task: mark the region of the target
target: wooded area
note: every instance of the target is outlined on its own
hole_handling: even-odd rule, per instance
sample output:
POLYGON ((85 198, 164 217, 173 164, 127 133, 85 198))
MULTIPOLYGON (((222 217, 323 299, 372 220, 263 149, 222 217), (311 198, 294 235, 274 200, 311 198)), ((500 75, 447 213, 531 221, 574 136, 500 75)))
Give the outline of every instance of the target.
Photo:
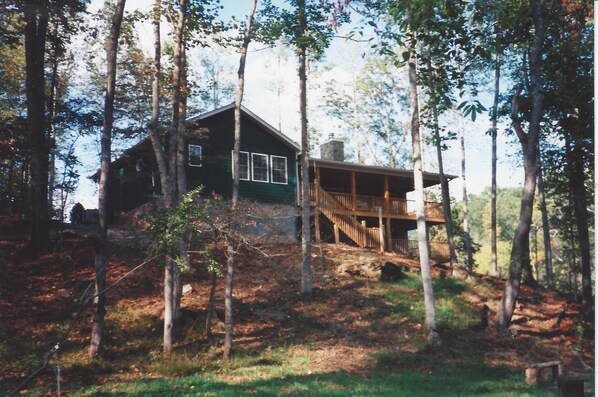
MULTIPOLYGON (((594 8, 590 0, 516 1, 464 0, 441 3, 431 0, 390 1, 330 0, 247 1, 246 10, 213 0, 155 0, 152 8, 127 8, 127 0, 107 1, 92 14, 88 0, 0 0, 0 236, 28 235, 22 254, 43 262, 44 256, 61 250, 55 231, 66 221, 78 186, 80 165, 96 153, 77 158, 77 142, 100 135, 97 205, 99 222, 92 227, 96 277, 78 304, 94 303, 89 351, 91 362, 104 355, 106 320, 106 277, 110 278, 111 247, 108 236, 113 221, 108 208, 115 155, 114 143, 149 137, 158 172, 151 182, 161 190, 150 215, 141 222, 150 236, 154 266, 164 266, 163 352, 176 354, 177 325, 183 320, 183 280, 198 263, 210 272, 212 282, 206 332, 211 333, 217 276, 226 273, 223 356, 233 358, 236 256, 245 250, 260 252, 263 246, 250 241, 243 231, 261 228, 246 216, 260 206, 241 200, 240 180, 296 186, 295 224, 300 231, 301 263, 294 288, 307 302, 322 291, 314 289, 314 241, 320 242, 319 212, 314 209, 310 184, 320 177, 311 153, 330 131, 312 120, 316 95, 325 97, 323 112, 340 123, 335 138, 347 143, 348 157, 358 164, 409 170, 414 206, 409 212, 417 223, 408 233, 417 236, 424 337, 433 346, 447 343, 439 324, 434 276, 436 263, 430 256, 431 242, 447 242, 450 248, 449 268, 455 277, 463 272, 473 278, 480 273, 504 279, 500 302, 492 313, 497 339, 514 336, 513 322, 523 287, 569 294, 580 305, 578 322, 585 336, 594 336, 594 8), (251 46, 288 50, 295 57, 300 155, 291 160, 279 154, 251 153, 241 148, 242 114, 247 62, 252 60, 251 46), (211 197, 196 186, 187 186, 189 168, 207 165, 206 147, 190 144, 193 134, 189 116, 219 108, 221 98, 234 92, 234 146, 231 150, 231 197, 211 197), (327 49, 337 42, 358 43, 365 66, 355 72, 349 87, 334 79, 318 80, 327 68, 327 49), (487 188, 479 195, 468 194, 466 180, 475 160, 466 157, 466 141, 485 134, 492 145, 492 172, 487 177, 487 188), (193 58, 210 47, 241 53, 237 74, 220 81, 215 60, 200 73, 193 58), (459 140, 463 200, 456 200, 444 162, 459 140), (524 170, 521 188, 503 188, 497 182, 497 162, 512 161, 524 170), (443 205, 444 225, 431 225, 426 204, 437 196, 443 205), (507 159, 498 159, 497 142, 499 135, 516 143, 507 159), (140 41, 141 26, 152 26, 151 52, 140 41), (425 168, 428 146, 436 151, 434 169, 425 168), (425 178, 437 171, 439 187, 426 187, 425 178), (474 128, 481 118, 488 118, 489 131, 474 128), (195 164, 191 160, 191 145, 197 150, 195 164), (211 79, 200 74, 212 69, 211 79), (288 178, 287 169, 299 170, 288 178)), ((379 242, 392 235, 390 216, 384 229, 380 205, 379 242)), ((390 201, 390 186, 384 186, 386 207, 390 201)), ((274 139, 292 141, 275 130, 274 139)), ((353 170, 352 197, 357 197, 353 170)), ((49 352, 44 367, 59 348, 49 352)), ((138 162, 139 171, 148 164, 138 162)))

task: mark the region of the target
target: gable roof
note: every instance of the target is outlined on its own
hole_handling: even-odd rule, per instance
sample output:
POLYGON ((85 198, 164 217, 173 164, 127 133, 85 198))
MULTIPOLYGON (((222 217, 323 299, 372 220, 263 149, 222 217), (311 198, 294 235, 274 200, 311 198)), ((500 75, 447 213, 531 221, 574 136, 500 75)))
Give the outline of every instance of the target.
MULTIPOLYGON (((241 105, 241 111, 273 136, 292 148, 295 152, 299 153, 301 149, 299 145, 284 134, 276 129, 243 105, 241 105)), ((233 109, 234 109, 234 102, 227 105, 199 115, 187 119, 187 123, 191 123, 206 119, 217 114, 233 109)))
MULTIPOLYGON (((276 129, 254 113, 242 105, 241 108, 242 113, 251 119, 267 132, 297 153, 300 153, 300 146, 281 132, 276 129)), ((186 120, 186 124, 196 123, 221 113, 234 109, 234 102, 222 107, 191 117, 186 120)), ((134 145, 123 151, 122 155, 115 159, 111 163, 113 166, 122 163, 128 156, 144 146, 149 144, 151 138, 147 137, 142 139, 134 145)), ((88 178, 96 181, 99 180, 100 170, 98 169, 95 173, 89 176, 88 178)))

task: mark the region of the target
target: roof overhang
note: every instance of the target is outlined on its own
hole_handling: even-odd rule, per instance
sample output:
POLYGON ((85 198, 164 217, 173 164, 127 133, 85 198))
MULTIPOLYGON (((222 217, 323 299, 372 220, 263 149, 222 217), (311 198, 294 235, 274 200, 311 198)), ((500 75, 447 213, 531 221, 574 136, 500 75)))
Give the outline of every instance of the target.
MULTIPOLYGON (((413 170, 400 169, 387 167, 366 165, 341 161, 318 159, 320 158, 310 158, 309 161, 310 167, 319 167, 343 171, 353 171, 364 174, 386 175, 388 176, 400 178, 413 178, 413 170)), ((429 186, 440 183, 440 175, 437 173, 423 172, 423 177, 426 182, 426 185, 429 186)), ((458 176, 447 174, 444 175, 449 180, 458 178, 458 176)))

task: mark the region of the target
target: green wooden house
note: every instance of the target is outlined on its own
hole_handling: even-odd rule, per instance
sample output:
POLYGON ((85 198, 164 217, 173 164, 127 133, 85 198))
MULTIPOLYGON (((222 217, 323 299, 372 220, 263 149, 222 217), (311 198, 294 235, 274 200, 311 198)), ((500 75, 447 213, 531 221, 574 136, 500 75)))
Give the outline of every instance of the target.
MULTIPOLYGON (((314 238, 341 241, 367 248, 377 248, 408 253, 414 252, 414 244, 408 239, 409 231, 416 229, 416 216, 413 204, 407 197, 407 193, 413 191, 413 171, 345 162, 343 142, 333 139, 321 146, 321 158, 310 158, 309 164, 310 200, 314 238)), ((249 232, 258 235, 269 229, 272 235, 286 235, 285 239, 295 239, 299 224, 298 207, 300 201, 298 159, 301 150, 297 144, 243 106, 240 157, 240 197, 259 203, 266 215, 254 223, 249 232)), ((234 106, 231 104, 187 120, 186 145, 186 171, 188 188, 204 185, 204 193, 231 197, 233 180, 234 106)), ((112 163, 112 179, 108 197, 109 212, 113 214, 131 210, 160 195, 160 179, 150 139, 146 139, 129 149, 112 163)), ((427 202, 425 212, 428 225, 442 224, 445 219, 440 203, 427 202)), ((435 243, 431 248, 436 259, 440 260, 448 255, 446 243, 435 243)), ((424 173, 424 187, 440 184, 439 174, 424 173)))
MULTIPOLYGON (((242 106, 242 124, 240 158, 240 197, 263 203, 288 205, 295 207, 297 203, 297 157, 300 150, 297 144, 271 126, 246 108, 242 106)), ((234 140, 234 103, 189 119, 187 123, 186 162, 187 182, 189 189, 203 184, 206 194, 212 193, 228 197, 232 195, 233 168, 232 163, 234 140)), ((108 207, 111 214, 129 211, 151 200, 160 194, 160 179, 157 165, 150 140, 146 138, 126 151, 111 164, 111 182, 108 194, 108 207)), ((96 180, 100 177, 98 172, 91 177, 96 180)))

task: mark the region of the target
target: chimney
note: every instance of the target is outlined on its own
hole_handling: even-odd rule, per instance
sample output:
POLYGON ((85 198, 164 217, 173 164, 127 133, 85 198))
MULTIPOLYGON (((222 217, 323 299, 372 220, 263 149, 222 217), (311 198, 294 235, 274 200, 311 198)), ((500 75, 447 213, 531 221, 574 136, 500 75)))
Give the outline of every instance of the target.
POLYGON ((344 161, 344 142, 340 140, 334 139, 334 134, 330 134, 329 140, 320 146, 321 159, 325 160, 344 161))

